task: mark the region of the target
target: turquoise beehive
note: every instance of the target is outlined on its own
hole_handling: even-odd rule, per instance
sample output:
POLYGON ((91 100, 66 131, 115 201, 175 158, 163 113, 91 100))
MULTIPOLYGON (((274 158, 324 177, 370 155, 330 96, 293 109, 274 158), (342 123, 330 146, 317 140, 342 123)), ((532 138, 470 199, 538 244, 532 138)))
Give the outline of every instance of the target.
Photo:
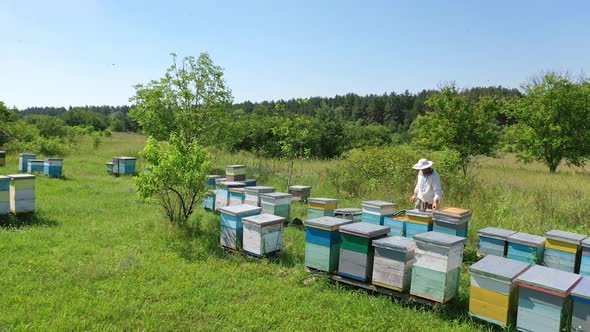
POLYGON ((352 223, 351 220, 326 216, 305 221, 306 228, 305 243, 305 264, 308 268, 328 272, 333 272, 337 270, 338 266, 340 251, 340 243, 339 228, 343 225, 352 223))
POLYGON ((371 223, 377 225, 383 225, 385 216, 386 217, 392 216, 395 212, 395 208, 396 204, 391 202, 387 202, 378 200, 371 201, 362 201, 362 221, 367 223, 371 223))
POLYGON ((21 153, 19 154, 18 171, 23 173, 28 171, 28 161, 36 158, 36 154, 32 153, 21 153))
POLYGON ((222 247, 233 249, 238 249, 243 242, 243 229, 242 218, 260 214, 262 208, 246 204, 239 205, 220 207, 219 210, 221 214, 221 233, 220 242, 222 247))
POLYGON ((63 172, 62 168, 63 166, 63 159, 61 158, 46 158, 43 163, 43 172, 45 176, 52 177, 61 177, 63 172))
POLYGON ((518 232, 492 227, 487 227, 478 231, 478 241, 477 256, 482 257, 486 255, 493 255, 501 257, 506 257, 508 249, 508 237, 518 232))
POLYGON ((582 275, 586 276, 590 276, 590 237, 582 241, 581 244, 582 248, 581 261, 579 272, 582 275))
POLYGON ((31 159, 27 161, 27 173, 31 174, 36 173, 43 173, 44 171, 44 160, 31 159))
POLYGON ((10 210, 10 177, 6 176, 0 175, 0 215, 4 215, 9 214, 10 210))
POLYGON ((538 264, 542 263, 545 246, 545 238, 540 236, 533 235, 525 233, 516 233, 507 237, 508 247, 507 258, 517 260, 531 264, 538 264))

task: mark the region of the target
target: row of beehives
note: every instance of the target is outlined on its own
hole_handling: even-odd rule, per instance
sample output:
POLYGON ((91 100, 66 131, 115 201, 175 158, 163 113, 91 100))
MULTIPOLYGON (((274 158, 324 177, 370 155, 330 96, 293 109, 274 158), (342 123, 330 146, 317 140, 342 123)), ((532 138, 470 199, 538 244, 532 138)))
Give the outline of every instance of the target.
POLYGON ((12 175, 0 175, 0 215, 6 215, 11 212, 16 214, 34 212, 35 210, 35 176, 27 174, 16 174, 12 175))
MULTIPOLYGON (((36 154, 32 153, 20 153, 18 161, 18 171, 24 173, 42 173, 47 176, 52 177, 61 177, 62 175, 63 158, 54 158, 36 159, 36 154)), ((5 166, 5 152, 0 150, 0 166, 5 166)))
POLYGON ((131 174, 136 174, 136 158, 132 157, 113 157, 111 162, 106 162, 106 170, 108 174, 118 175, 131 174))

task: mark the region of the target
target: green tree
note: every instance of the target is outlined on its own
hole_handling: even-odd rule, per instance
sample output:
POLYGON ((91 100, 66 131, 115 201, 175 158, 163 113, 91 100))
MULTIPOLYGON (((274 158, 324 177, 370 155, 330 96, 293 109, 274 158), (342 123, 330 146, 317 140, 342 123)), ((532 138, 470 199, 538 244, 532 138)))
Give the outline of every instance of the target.
POLYGON ((320 135, 319 144, 319 155, 322 157, 332 158, 339 154, 343 138, 344 125, 341 117, 334 108, 329 106, 323 101, 320 106, 316 111, 316 117, 319 122, 320 135))
POLYGON ((472 102, 466 95, 459 92, 453 84, 445 87, 438 93, 431 95, 424 104, 428 107, 426 114, 418 115, 411 127, 414 137, 414 143, 420 146, 436 150, 450 149, 458 152, 462 162, 463 175, 467 175, 468 166, 473 156, 482 155, 493 156, 499 141, 500 129, 496 119, 502 102, 496 97, 483 96, 472 102))
POLYGON ((145 201, 155 200, 172 223, 179 226, 184 226, 206 191, 206 177, 210 164, 210 156, 195 140, 187 142, 184 135, 173 133, 170 137, 168 142, 159 142, 150 136, 146 146, 140 154, 146 164, 141 173, 135 178, 138 194, 145 201))
POLYGON ((159 140, 167 140, 172 133, 179 135, 187 142, 192 142, 193 138, 197 138, 201 143, 210 143, 216 139, 215 134, 226 115, 226 111, 232 103, 231 91, 226 85, 223 76, 223 69, 215 65, 207 53, 201 53, 198 59, 190 56, 177 63, 177 56, 172 53, 173 63, 166 71, 163 77, 145 84, 139 84, 135 86, 136 93, 129 101, 136 103, 129 114, 143 129, 145 133, 159 140))
POLYGON ((565 75, 552 72, 530 81, 522 86, 525 93, 524 97, 515 100, 511 107, 507 108, 507 114, 517 123, 509 130, 518 151, 519 158, 526 162, 535 160, 543 162, 549 169, 550 173, 555 173, 559 164, 563 161, 570 165, 581 166, 585 163, 590 155, 590 81, 585 79, 575 82, 565 75))

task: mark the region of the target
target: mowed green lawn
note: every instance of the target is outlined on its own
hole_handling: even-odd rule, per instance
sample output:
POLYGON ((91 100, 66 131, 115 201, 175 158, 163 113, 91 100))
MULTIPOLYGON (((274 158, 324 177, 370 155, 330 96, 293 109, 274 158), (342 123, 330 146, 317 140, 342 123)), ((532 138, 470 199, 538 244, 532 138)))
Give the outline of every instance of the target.
MULTIPOLYGON (((397 303, 386 297, 334 285, 325 278, 310 276, 304 269, 304 231, 290 226, 285 231, 284 257, 277 259, 256 259, 226 252, 219 248, 219 215, 199 211, 190 230, 179 232, 166 225, 156 206, 141 203, 135 195, 132 178, 107 176, 104 164, 114 155, 135 155, 145 144, 145 137, 129 134, 117 134, 105 140, 96 151, 89 142, 64 160, 65 180, 38 177, 36 185, 38 213, 28 226, 18 222, 0 227, 0 330, 178 330, 391 330, 400 331, 449 330, 466 331, 495 329, 472 319, 467 314, 469 281, 465 265, 460 296, 445 309, 397 303)), ((475 231, 487 223, 500 224, 502 216, 495 205, 480 212, 490 220, 474 217, 467 257, 472 257, 475 231)), ((330 166, 330 162, 316 162, 310 179, 316 195, 334 195, 333 188, 322 184, 326 176, 320 171, 330 166)), ((489 175, 483 181, 501 181, 503 169, 498 161, 485 161, 481 169, 489 175)), ((523 179, 529 187, 548 177, 542 170, 535 170, 537 178, 524 170, 523 179)), ((583 188, 590 188, 585 175, 563 174, 563 178, 583 188)), ((0 167, 0 174, 16 173, 16 157, 9 156, 6 167, 0 167)), ((294 216, 304 217, 305 207, 297 204, 293 209, 294 216)), ((516 192, 499 198, 513 203, 520 194, 516 192)), ((224 154, 215 160, 218 167, 232 158, 224 154)), ((266 179, 283 191, 284 184, 276 179, 266 179)), ((344 200, 342 204, 359 206, 360 200, 344 200)), ((585 190, 577 202, 585 202, 589 190, 585 190)), ((234 162, 248 162, 247 158, 239 155, 234 162)), ((520 165, 510 165, 517 172, 520 165)), ((264 168, 253 164, 252 169, 264 168)), ((541 219, 528 222, 542 223, 541 219)))

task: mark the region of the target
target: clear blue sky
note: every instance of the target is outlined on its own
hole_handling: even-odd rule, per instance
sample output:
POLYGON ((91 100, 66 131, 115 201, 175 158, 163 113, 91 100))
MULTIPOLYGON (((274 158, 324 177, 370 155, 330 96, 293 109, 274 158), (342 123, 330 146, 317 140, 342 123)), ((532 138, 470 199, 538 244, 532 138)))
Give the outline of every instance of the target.
POLYGON ((36 0, 0 0, 0 99, 10 106, 55 106, 107 104, 111 105, 126 104, 134 92, 132 85, 158 78, 170 64, 170 51, 182 56, 209 52, 216 63, 225 69, 226 78, 236 101, 286 99, 294 97, 329 96, 351 92, 362 94, 437 88, 441 82, 454 81, 461 87, 496 85, 516 87, 532 75, 548 69, 567 70, 577 75, 590 71, 590 1, 347 1, 236 1, 36 0))

